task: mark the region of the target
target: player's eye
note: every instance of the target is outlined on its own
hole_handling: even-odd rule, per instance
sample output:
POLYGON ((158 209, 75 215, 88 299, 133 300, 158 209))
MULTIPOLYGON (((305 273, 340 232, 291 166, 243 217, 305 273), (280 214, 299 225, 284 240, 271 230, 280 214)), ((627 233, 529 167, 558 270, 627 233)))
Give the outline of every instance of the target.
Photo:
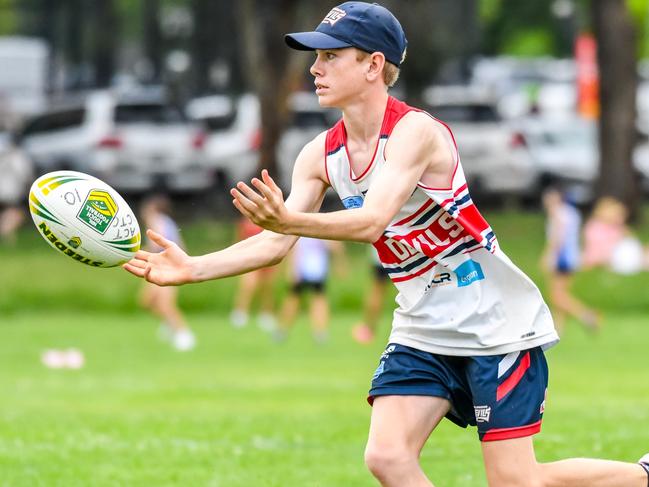
POLYGON ((335 54, 331 52, 326 52, 325 55, 327 60, 333 60, 336 56, 335 54))

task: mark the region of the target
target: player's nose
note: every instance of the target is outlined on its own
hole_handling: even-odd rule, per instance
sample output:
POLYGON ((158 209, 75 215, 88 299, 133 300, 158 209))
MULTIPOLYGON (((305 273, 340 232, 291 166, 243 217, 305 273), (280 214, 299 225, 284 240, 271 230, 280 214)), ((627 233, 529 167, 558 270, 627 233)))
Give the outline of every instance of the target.
POLYGON ((316 57, 315 61, 313 63, 310 68, 310 72, 314 77, 321 76, 322 76, 322 66, 319 60, 319 57, 316 57))

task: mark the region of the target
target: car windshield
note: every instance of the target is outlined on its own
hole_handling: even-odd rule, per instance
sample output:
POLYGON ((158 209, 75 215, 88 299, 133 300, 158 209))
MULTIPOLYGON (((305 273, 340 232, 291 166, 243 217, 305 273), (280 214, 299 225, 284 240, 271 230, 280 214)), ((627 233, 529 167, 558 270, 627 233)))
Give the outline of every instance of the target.
POLYGON ((209 131, 225 130, 232 126, 236 118, 236 112, 233 111, 219 116, 211 116, 203 118, 201 121, 209 131))
POLYGON ((117 106, 115 112, 115 121, 118 123, 156 123, 160 124, 181 122, 184 120, 181 112, 170 106, 159 104, 126 104, 117 106))
POLYGON ((85 109, 71 109, 52 112, 44 115, 35 117, 25 127, 23 131, 23 135, 29 135, 76 128, 82 124, 85 114, 85 109))

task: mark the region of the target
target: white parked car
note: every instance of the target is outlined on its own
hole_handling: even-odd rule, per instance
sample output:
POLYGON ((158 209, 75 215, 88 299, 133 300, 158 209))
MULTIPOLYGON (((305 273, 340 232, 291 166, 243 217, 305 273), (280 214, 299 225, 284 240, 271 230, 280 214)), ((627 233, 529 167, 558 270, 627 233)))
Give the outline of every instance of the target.
POLYGON ((59 105, 30 120, 20 133, 20 143, 34 162, 37 172, 41 173, 58 169, 72 169, 92 174, 104 180, 120 191, 139 192, 155 189, 176 192, 198 191, 211 187, 214 172, 203 164, 202 153, 205 135, 198 126, 187 121, 181 112, 168 105, 159 94, 118 95, 109 91, 98 91, 90 94, 77 101, 59 105))
POLYGON ((20 148, 15 145, 12 134, 4 131, 0 131, 0 211, 6 206, 22 205, 26 200, 30 185, 34 178, 32 164, 28 157, 20 148))
POLYGON ((460 156, 469 188, 474 196, 490 196, 502 197, 506 196, 525 197, 536 181, 536 173, 526 153, 513 150, 521 142, 509 125, 502 120, 496 108, 495 101, 489 92, 476 88, 464 86, 435 86, 424 91, 424 99, 431 114, 450 126, 457 142, 460 156))
MULTIPOLYGON (((206 139, 203 152, 207 166, 216 169, 225 180, 225 185, 231 185, 240 180, 246 180, 255 175, 258 169, 261 134, 261 121, 259 100, 255 95, 246 94, 234 100, 224 95, 215 95, 195 99, 188 103, 186 111, 189 118, 202 124, 208 135, 206 139)), ((280 172, 280 184, 287 189, 290 185, 290 180, 295 159, 304 145, 319 133, 333 124, 339 115, 337 111, 324 109, 319 106, 315 95, 311 93, 294 93, 289 99, 289 119, 287 127, 280 137, 277 148, 278 165, 280 172)))
POLYGON ((277 147, 278 163, 280 174, 280 184, 285 188, 290 188, 291 178, 295 161, 303 147, 320 133, 334 125, 341 116, 340 111, 335 109, 327 109, 320 107, 317 97, 313 93, 299 92, 292 95, 289 101, 290 118, 287 127, 281 137, 277 147))
MULTIPOLYGON (((517 121, 516 125, 521 143, 517 150, 528 153, 533 163, 538 176, 537 192, 554 183, 560 183, 570 189, 575 200, 579 202, 587 202, 592 198, 593 186, 599 173, 599 147, 596 121, 584 119, 573 115, 569 117, 531 117, 517 121)), ((633 164, 644 186, 649 178, 649 147, 646 143, 637 146, 633 153, 633 164)))
POLYGON ((206 134, 203 153, 205 165, 215 170, 228 186, 240 180, 249 179, 257 169, 258 159, 258 151, 261 139, 260 124, 260 108, 258 98, 251 94, 246 94, 236 99, 232 98, 226 95, 214 95, 193 99, 187 105, 185 111, 189 119, 201 124, 206 134))

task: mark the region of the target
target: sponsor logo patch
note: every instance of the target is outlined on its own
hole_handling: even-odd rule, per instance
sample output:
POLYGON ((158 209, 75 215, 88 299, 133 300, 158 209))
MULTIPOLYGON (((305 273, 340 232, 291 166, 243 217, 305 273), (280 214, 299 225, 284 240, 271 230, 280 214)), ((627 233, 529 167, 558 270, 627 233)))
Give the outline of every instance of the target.
POLYGON ((352 196, 350 197, 344 198, 342 201, 343 205, 346 209, 359 208, 363 206, 363 201, 364 201, 363 197, 359 196, 352 196))
POLYGON ((482 280, 485 278, 484 274, 480 265, 477 261, 469 260, 460 265, 455 271, 457 277, 458 283, 458 287, 462 287, 467 286, 477 281, 482 280))
POLYGON ((434 275, 430 283, 426 286, 425 292, 429 290, 434 287, 444 286, 452 283, 452 275, 448 272, 441 272, 443 273, 438 273, 434 275))
POLYGON ((346 12, 338 7, 334 7, 324 18, 321 23, 326 23, 332 25, 332 26, 346 15, 346 12))
POLYGON ((491 408, 488 406, 474 406, 474 407, 476 422, 480 423, 481 422, 489 422, 490 418, 491 408))
POLYGON ((101 190, 95 189, 90 191, 76 218, 83 222, 98 233, 103 235, 109 227, 118 211, 118 206, 108 192, 101 190))

